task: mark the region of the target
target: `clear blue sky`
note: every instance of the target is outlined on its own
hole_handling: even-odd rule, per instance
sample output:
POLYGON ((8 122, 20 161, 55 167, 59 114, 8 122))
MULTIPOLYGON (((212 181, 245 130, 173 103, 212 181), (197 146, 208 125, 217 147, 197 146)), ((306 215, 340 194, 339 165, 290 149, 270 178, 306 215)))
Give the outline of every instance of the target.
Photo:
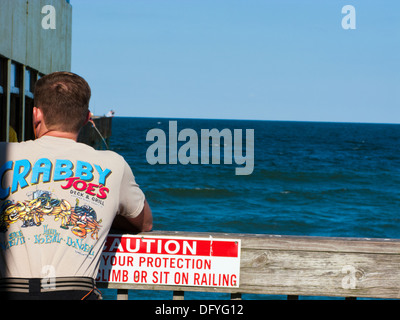
POLYGON ((93 88, 91 110, 100 115, 113 108, 119 116, 172 117, 316 121, 334 121, 400 123, 400 1, 308 0, 98 0, 71 0, 73 15, 72 71, 84 76, 93 88), (342 7, 349 4, 356 8, 356 30, 342 29, 342 7))

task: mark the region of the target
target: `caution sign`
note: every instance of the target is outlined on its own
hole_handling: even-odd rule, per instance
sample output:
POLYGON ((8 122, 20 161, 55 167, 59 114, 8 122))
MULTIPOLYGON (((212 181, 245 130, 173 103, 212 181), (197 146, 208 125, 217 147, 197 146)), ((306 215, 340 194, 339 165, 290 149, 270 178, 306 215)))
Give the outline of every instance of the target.
POLYGON ((162 285, 197 286, 214 287, 239 287, 240 261, 240 240, 205 238, 195 238, 152 236, 131 236, 109 235, 103 251, 98 275, 96 281, 103 282, 162 285))

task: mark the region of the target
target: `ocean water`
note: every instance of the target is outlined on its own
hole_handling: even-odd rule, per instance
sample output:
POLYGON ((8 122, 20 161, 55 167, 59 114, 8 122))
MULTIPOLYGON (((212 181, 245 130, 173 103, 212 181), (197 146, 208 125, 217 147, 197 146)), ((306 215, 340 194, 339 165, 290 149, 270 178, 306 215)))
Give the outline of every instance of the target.
MULTIPOLYGON (((400 238, 400 125, 382 124, 225 120, 133 118, 115 117, 113 121, 112 136, 109 141, 109 147, 123 156, 130 165, 153 210, 155 230, 274 234, 340 237, 400 238), (249 175, 235 175, 235 168, 242 166, 235 163, 224 164, 223 151, 221 147, 221 164, 149 164, 146 158, 146 151, 155 141, 145 141, 148 131, 157 127, 166 133, 168 153, 169 121, 177 121, 178 134, 182 129, 189 128, 197 132, 200 141, 201 129, 229 129, 234 135, 234 129, 242 129, 244 138, 246 129, 254 129, 254 171, 249 175)), ((169 299, 168 292, 154 296, 169 299)), ((247 143, 243 140, 243 155, 247 143)), ((132 294, 132 299, 144 296, 132 294)), ((178 149, 186 142, 179 142, 178 149)))

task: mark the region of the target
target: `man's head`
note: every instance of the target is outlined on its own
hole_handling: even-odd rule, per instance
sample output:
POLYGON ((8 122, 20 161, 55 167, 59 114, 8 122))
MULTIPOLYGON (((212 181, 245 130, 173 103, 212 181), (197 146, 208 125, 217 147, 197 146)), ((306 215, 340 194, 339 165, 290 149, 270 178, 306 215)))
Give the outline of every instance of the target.
POLYGON ((88 119, 89 109, 89 102, 91 95, 91 90, 88 84, 84 79, 77 75, 69 72, 56 72, 47 75, 39 79, 36 84, 34 94, 34 106, 39 109, 43 115, 44 121, 48 130, 74 133, 78 132, 84 126, 88 119))

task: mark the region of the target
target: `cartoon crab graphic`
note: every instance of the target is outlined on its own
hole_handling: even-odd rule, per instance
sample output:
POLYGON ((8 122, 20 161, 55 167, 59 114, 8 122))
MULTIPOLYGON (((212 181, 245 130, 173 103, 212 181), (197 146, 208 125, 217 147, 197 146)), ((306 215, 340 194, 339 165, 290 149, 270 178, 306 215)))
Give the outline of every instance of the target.
POLYGON ((86 235, 91 232, 91 238, 97 240, 98 240, 98 232, 100 228, 100 224, 102 220, 97 221, 97 217, 96 213, 94 209, 87 205, 79 206, 79 201, 77 198, 75 208, 71 214, 70 221, 70 225, 75 226, 71 230, 73 234, 77 236, 82 238, 86 238, 86 235))
POLYGON ((61 221, 60 228, 67 229, 71 226, 71 232, 75 235, 81 238, 86 238, 87 234, 91 233, 91 238, 98 241, 98 232, 101 226, 102 220, 97 221, 97 215, 94 209, 87 205, 79 206, 79 201, 77 198, 75 207, 72 207, 68 200, 53 198, 51 192, 38 190, 32 193, 33 200, 19 201, 15 203, 9 200, 4 202, 0 209, 0 232, 6 232, 10 226, 18 221, 22 221, 22 228, 40 226, 44 220, 46 215, 54 217, 54 221, 61 221))
POLYGON ((12 201, 8 200, 4 202, 4 203, 1 207, 0 212, 2 213, 0 216, 0 232, 5 232, 10 226, 12 224, 16 222, 20 219, 20 215, 25 209, 25 204, 22 202, 17 202, 15 205, 12 201))
POLYGON ((50 193, 44 192, 36 199, 39 199, 41 203, 41 212, 43 215, 54 216, 54 220, 57 221, 61 219, 61 225, 60 227, 64 229, 68 229, 69 218, 70 218, 72 208, 69 202, 65 200, 61 200, 50 197, 50 193))

